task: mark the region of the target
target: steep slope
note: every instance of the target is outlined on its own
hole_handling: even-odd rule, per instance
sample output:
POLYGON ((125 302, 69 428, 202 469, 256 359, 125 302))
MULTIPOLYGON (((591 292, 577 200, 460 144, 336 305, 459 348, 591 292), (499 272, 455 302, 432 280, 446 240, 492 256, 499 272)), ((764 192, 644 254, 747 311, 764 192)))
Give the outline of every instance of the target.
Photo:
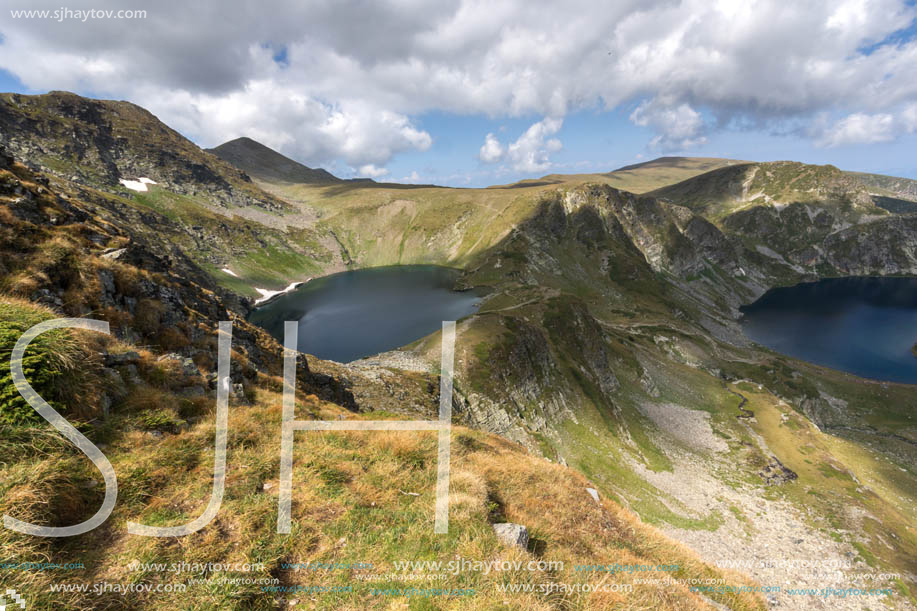
MULTIPOLYGON (((766 532, 769 549, 839 562, 863 545, 870 551, 856 564, 862 572, 871 563, 896 569, 910 588, 915 565, 909 558, 917 549, 917 532, 909 525, 916 516, 909 487, 915 475, 917 431, 910 413, 916 406, 910 386, 869 382, 788 359, 748 344, 735 325, 729 296, 754 286, 753 275, 773 283, 767 267, 755 269, 757 258, 740 243, 682 208, 596 186, 583 186, 547 195, 537 215, 471 266, 465 283, 492 286, 492 298, 460 328, 460 390, 474 421, 578 469, 641 516, 715 559, 736 561, 773 554, 755 537, 766 532), (876 520, 872 531, 852 515, 837 516, 833 509, 838 503, 858 508, 876 520), (828 465, 844 474, 835 486, 828 465), (691 233, 694 223, 701 223, 705 234, 691 233), (883 545, 895 539, 898 552, 883 545), (793 532, 807 532, 803 544, 793 532)), ((759 570, 755 577, 771 583, 826 586, 823 580, 790 571, 759 570)), ((790 608, 819 608, 816 601, 787 597, 784 591, 775 598, 790 608)), ((831 583, 838 588, 851 584, 848 576, 831 583)))
POLYGON ((683 205, 712 219, 717 220, 742 208, 766 205, 779 207, 794 203, 816 203, 823 207, 829 206, 843 209, 847 212, 884 213, 875 208, 866 187, 855 178, 830 165, 818 166, 786 161, 762 163, 747 163, 711 171, 666 187, 651 191, 650 195, 683 205))
MULTIPOLYGON (((280 437, 280 345, 234 313, 224 294, 175 247, 166 254, 131 222, 122 226, 99 215, 113 200, 84 201, 79 192, 65 192, 0 151, 0 261, 3 293, 0 297, 0 348, 8 364, 11 342, 34 323, 63 315, 88 316, 109 322, 114 336, 64 331, 29 354, 29 380, 106 453, 119 479, 119 499, 109 520, 89 533, 61 541, 0 529, 0 547, 6 564, 23 569, 3 571, 3 584, 24 596, 30 608, 121 608, 144 609, 227 608, 267 609, 294 606, 306 596, 319 608, 389 608, 393 595, 413 586, 418 571, 397 566, 396 561, 488 563, 495 570, 428 569, 437 579, 417 586, 452 592, 437 598, 437 605, 470 609, 510 604, 515 608, 713 609, 712 601, 739 610, 764 609, 764 602, 747 576, 708 565, 609 499, 594 500, 585 476, 530 454, 501 438, 460 426, 464 416, 457 411, 453 439, 449 534, 432 536, 437 447, 433 433, 316 433, 299 436, 294 449, 293 533, 276 533, 280 437), (206 528, 179 540, 133 536, 126 533, 127 521, 162 526, 186 523, 204 510, 213 480, 215 321, 230 319, 234 323, 226 488, 217 517, 206 528), (523 549, 500 543, 490 525, 507 521, 526 524, 533 538, 523 549), (665 566, 666 583, 642 582, 630 571, 593 570, 613 561, 623 566, 665 566), (691 592, 691 584, 727 584, 731 591, 691 592), (37 560, 70 568, 26 569, 37 560), (136 586, 127 597, 113 587, 136 586), (342 571, 308 569, 333 564, 342 571)), ((95 512, 103 497, 98 472, 70 445, 58 439, 10 387, 8 373, 1 370, 0 427, 4 460, 0 470, 0 512, 43 525, 60 526, 86 519, 95 512)), ((392 415, 433 419, 439 402, 435 375, 384 370, 369 372, 299 359, 297 418, 332 420, 391 419, 392 415)))
MULTIPOLYGON (((910 215, 895 215, 877 205, 868 187, 854 175, 843 172, 832 166, 812 166, 790 161, 742 165, 713 171, 650 193, 663 200, 685 206, 709 219, 727 234, 741 240, 748 249, 770 257, 776 262, 792 267, 797 274, 815 276, 917 274, 917 221, 910 215)), ((792 279, 785 279, 773 278, 778 283, 786 283, 792 279)))
POLYGON ((340 179, 323 169, 312 169, 289 158, 247 137, 241 137, 206 150, 243 171, 253 178, 268 182, 307 183, 307 184, 340 182, 340 179))
MULTIPOLYGON (((867 267, 881 273, 912 270, 912 227, 907 218, 889 216, 860 198, 862 188, 800 163, 801 177, 789 166, 769 169, 759 189, 770 198, 746 202, 730 175, 696 191, 701 199, 670 200, 622 192, 604 185, 538 184, 476 190, 345 183, 278 185, 274 190, 336 240, 354 266, 424 262, 463 266, 462 286, 488 287, 490 295, 477 314, 460 321, 456 348, 455 421, 510 438, 537 455, 574 468, 606 497, 698 551, 708 563, 735 563, 765 586, 850 588, 859 573, 886 570, 900 575, 880 584, 895 591, 880 600, 894 608, 908 608, 915 583, 917 458, 913 387, 867 381, 786 358, 749 343, 736 322, 739 308, 772 286, 867 267), (830 580, 770 564, 777 554, 840 563, 830 580), (735 215, 757 210, 786 217, 774 231, 735 215), (811 245, 821 259, 803 267, 794 254, 811 245)), ((421 513, 390 537, 374 527, 382 501, 401 507, 415 499, 409 481, 432 481, 432 447, 408 445, 397 462, 380 465, 386 473, 403 475, 401 492, 379 493, 379 474, 373 437, 316 436, 296 473, 311 484, 300 501, 310 538, 285 544, 245 508, 267 506, 265 481, 276 465, 263 457, 275 452, 263 423, 278 415, 277 381, 257 375, 248 399, 256 404, 233 447, 244 448, 233 514, 196 547, 204 559, 222 557, 207 544, 227 536, 253 558, 334 558, 363 559, 372 550, 386 550, 385 560, 418 557, 404 546, 420 541, 423 558, 491 558, 488 521, 505 517, 528 521, 540 531, 530 553, 582 551, 583 540, 570 524, 592 523, 576 506, 577 484, 548 505, 549 480, 568 471, 532 467, 521 452, 494 455, 488 450, 467 469, 485 475, 487 518, 477 514, 479 501, 462 500, 473 508, 461 541, 441 547, 420 535, 421 513), (523 481, 535 472, 535 497, 499 480, 523 481), (554 512, 566 503, 573 513, 569 520, 554 512), (490 470, 491 460, 509 471, 490 470)), ((350 365, 309 361, 315 392, 351 396, 358 410, 427 418, 435 407, 440 342, 436 334, 408 346, 413 360, 426 360, 424 371, 406 371, 398 353, 350 365)), ((91 206, 104 224, 129 228, 132 239, 178 250, 193 263, 205 253, 215 226, 208 221, 194 241, 188 201, 144 201, 54 180, 45 186, 91 206)), ((184 438, 141 454, 143 465, 130 462, 134 445, 118 446, 119 459, 132 475, 130 514, 166 521, 194 514, 190 491, 166 478, 177 460, 203 475, 207 461, 180 455, 176 445, 200 453, 203 445, 184 438), (152 495, 156 506, 148 508, 139 500, 152 495)), ((68 308, 67 290, 55 285, 50 298, 42 293, 51 266, 30 250, 36 269, 8 265, 23 295, 68 308)), ((615 601, 547 596, 521 599, 521 607, 614 606, 615 601)), ((105 558, 172 557, 179 551, 126 544, 105 558)), ((822 609, 823 600, 782 591, 771 594, 787 609, 822 609)), ((310 416, 360 418, 305 396, 300 405, 310 416)), ((646 608, 670 604, 656 584, 648 584, 647 598, 625 599, 620 605, 646 608)), ((291 233, 253 224, 235 226, 255 243, 291 233)), ((299 264, 313 255, 293 249, 297 242, 269 242, 280 258, 299 264)), ((274 574, 291 585, 320 585, 317 579, 277 568, 274 574)), ((356 596, 343 601, 354 609, 379 599, 356 596)), ((836 608, 860 608, 860 599, 831 600, 836 608)), ((721 603, 740 608, 748 603, 710 592, 721 603)), ((510 599, 505 594, 479 599, 486 606, 510 599)), ((477 500, 481 495, 465 483, 457 490, 477 500)), ((448 584, 495 583, 459 577, 448 584)), ((549 577, 552 583, 571 582, 570 573, 549 577)), ((605 564, 621 552, 601 548, 605 564)), ((247 590, 257 606, 274 603, 247 590)), ((208 490, 200 483, 192 498, 204 498, 208 490)), ((52 226, 53 211, 35 223, 52 226)), ((244 234, 234 233, 224 240, 231 246, 244 234)), ((27 204, 11 195, 11 209, 27 204)), ((36 496, 27 485, 21 495, 36 496)))
POLYGON ((913 202, 917 202, 917 180, 893 176, 856 172, 847 172, 868 187, 871 194, 889 196, 913 202))
POLYGON ((175 193, 201 198, 224 207, 258 207, 273 213, 281 213, 288 208, 284 203, 258 189, 244 173, 219 158, 204 151, 160 121, 146 110, 127 102, 88 99, 66 92, 52 92, 44 95, 0 94, 0 143, 5 144, 13 154, 49 172, 76 182, 109 190, 113 188, 128 192, 118 181, 147 178, 175 193))
MULTIPOLYGON (((795 546, 804 556, 851 564, 848 573, 869 570, 867 562, 900 572, 899 593, 912 588, 917 535, 907 524, 916 517, 911 504, 917 434, 909 414, 915 406, 910 387, 867 382, 776 355, 751 345, 737 324, 738 308, 773 286, 861 269, 878 273, 914 272, 910 221, 876 208, 862 184, 832 168, 781 163, 732 165, 696 177, 672 198, 640 197, 602 185, 538 181, 481 190, 287 186, 274 193, 321 211, 321 222, 342 239, 356 266, 421 262, 464 266, 463 286, 487 287, 491 294, 479 312, 459 325, 456 389, 473 425, 519 441, 533 452, 576 467, 604 491, 715 561, 743 562, 795 546), (747 230, 730 230, 748 212, 786 215, 775 232, 749 221, 747 230), (877 520, 868 535, 855 515, 836 517, 832 506, 852 504, 877 520), (829 244, 830 264, 796 262, 805 247, 829 244), (871 481, 865 496, 843 483, 825 479, 837 467, 844 481, 871 481), (739 409, 740 395, 754 401, 760 422, 739 409), (856 230, 887 239, 841 240, 856 230), (816 458, 795 453, 798 447, 813 448, 816 458), (747 182, 759 193, 749 198, 742 189, 747 182), (891 539, 900 543, 900 553, 884 546, 891 539), (730 540, 731 546, 714 546, 712 540, 730 540), (797 545, 799 532, 815 532, 797 545), (757 183, 750 169, 763 168, 757 183), (813 504, 810 490, 823 495, 813 504)), ((807 587, 826 585, 810 575, 760 566, 754 576, 767 582, 807 587)), ((435 367, 438 348, 436 335, 408 347, 435 367)), ((780 593, 774 597, 789 608, 816 609, 821 602, 780 593)), ((369 363, 400 367, 397 354, 370 359, 369 363)), ((852 577, 838 575, 831 587, 850 587, 852 577)), ((890 604, 908 607, 906 598, 890 604)), ((855 600, 839 606, 857 609, 855 600)))
POLYGON ((139 229, 165 245, 176 246, 221 285, 249 298, 258 296, 257 288, 277 290, 321 273, 345 268, 335 239, 326 231, 313 229, 316 220, 257 187, 246 174, 216 156, 202 150, 144 110, 130 103, 88 99, 60 91, 38 96, 0 94, 0 143, 5 143, 11 152, 34 168, 43 170, 64 192, 76 192, 85 200, 110 202, 116 226, 136 222, 139 229), (128 181, 139 190, 126 188, 121 181, 128 181), (154 182, 139 184, 141 177, 154 182))
POLYGON ((917 213, 917 180, 904 178, 857 172, 847 172, 867 187, 876 205, 893 213, 904 214, 917 213))

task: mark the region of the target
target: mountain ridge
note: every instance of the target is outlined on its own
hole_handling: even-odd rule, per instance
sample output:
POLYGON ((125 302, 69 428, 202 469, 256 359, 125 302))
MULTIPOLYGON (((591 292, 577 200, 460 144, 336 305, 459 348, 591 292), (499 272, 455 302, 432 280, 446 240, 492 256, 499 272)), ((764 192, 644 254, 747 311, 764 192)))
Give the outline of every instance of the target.
POLYGON ((88 99, 68 92, 56 91, 43 95, 0 94, 0 141, 14 154, 52 174, 89 185, 126 191, 119 181, 147 178, 179 194, 202 197, 223 207, 259 207, 270 213, 281 213, 289 208, 285 203, 259 189, 244 172, 202 149, 157 119, 152 113, 130 102, 88 99))
MULTIPOLYGON (((423 263, 462 267, 458 288, 481 287, 489 291, 478 312, 457 323, 454 413, 459 421, 519 443, 529 453, 576 469, 601 494, 697 550, 708 563, 764 556, 784 547, 800 555, 849 561, 860 571, 872 565, 898 571, 904 609, 917 572, 917 534, 913 531, 915 475, 912 387, 859 379, 776 354, 753 344, 741 333, 738 308, 774 286, 860 273, 917 275, 917 217, 889 214, 873 206, 862 184, 831 168, 792 164, 732 164, 663 188, 662 196, 638 194, 581 178, 486 189, 453 189, 372 184, 289 184, 270 187, 297 220, 281 230, 267 224, 277 216, 250 217, 239 223, 198 210, 202 203, 155 185, 149 194, 123 193, 109 182, 93 186, 54 177, 43 187, 30 178, 9 177, 3 201, 12 215, 50 232, 27 257, 40 267, 26 273, 8 256, 5 291, 58 308, 89 307, 67 282, 92 282, 96 258, 130 238, 153 249, 165 269, 168 252, 181 253, 210 275, 206 290, 217 293, 211 281, 237 292, 252 270, 238 267, 251 256, 274 252, 260 267, 285 274, 327 275, 339 263, 313 241, 331 236, 351 267, 423 263), (92 263, 76 274, 71 241, 66 249, 51 238, 63 238, 38 203, 61 194, 85 204, 86 214, 120 229, 119 239, 67 222, 67 231, 82 234, 92 263), (757 179, 765 200, 745 197, 742 186, 757 179), (219 266, 242 272, 243 279, 231 279, 219 266), (55 260, 66 274, 49 275, 55 260)), ((361 364, 335 364, 308 357, 308 367, 339 408, 303 402, 316 417, 344 417, 342 393, 351 393, 357 410, 418 417, 435 409, 436 377, 405 369, 397 356, 378 355, 361 364)), ((310 464, 319 470, 314 490, 367 490, 359 469, 310 464)), ((437 371, 441 346, 438 332, 402 349, 437 371)), ((808 578, 758 566, 747 573, 764 585, 808 578)), ((100 314, 131 329, 137 313, 119 295, 117 310, 100 314)), ((174 348, 182 357, 202 359, 207 337, 188 331, 194 342, 174 348)), ((157 334, 173 320, 150 315, 144 302, 140 324, 157 334)), ((379 496, 360 496, 348 516, 370 516, 379 496)), ((44 140, 56 133, 40 126, 22 149, 49 149, 44 140)), ((256 345, 247 344, 243 362, 266 374, 256 345)), ((780 593, 777 601, 794 608, 819 608, 816 603, 780 593)), ((552 554, 565 535, 562 528, 544 540, 542 553, 552 554)), ((258 405, 258 420, 280 417, 277 402, 258 405)), ((277 378, 255 389, 276 400, 277 378)), ((349 452, 346 436, 328 435, 329 444, 349 452)), ((513 505, 483 492, 485 502, 497 508, 513 505)), ((733 607, 760 608, 756 603, 716 599, 733 607)), ((168 158, 179 141, 166 140, 163 155, 168 158)), ((838 608, 854 608, 856 600, 837 601, 838 608)), ((125 262, 145 259, 125 249, 125 262)), ((267 490, 254 481, 243 490, 267 490)), ((251 306, 239 300, 237 316, 251 306)), ((643 184, 661 180, 653 171, 643 184)), ((255 464, 266 473, 276 465, 255 464)), ((175 272, 185 268, 176 255, 175 272)))

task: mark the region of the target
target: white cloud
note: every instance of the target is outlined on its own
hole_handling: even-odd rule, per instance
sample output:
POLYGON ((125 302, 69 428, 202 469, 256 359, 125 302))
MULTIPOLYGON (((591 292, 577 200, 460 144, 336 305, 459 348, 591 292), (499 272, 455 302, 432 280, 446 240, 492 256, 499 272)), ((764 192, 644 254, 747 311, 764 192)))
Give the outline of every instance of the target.
MULTIPOLYGON (((206 146, 245 134, 311 164, 383 165, 400 152, 428 149, 432 137, 411 118, 430 111, 517 117, 531 115, 560 118, 577 109, 607 110, 643 100, 635 119, 653 130, 657 147, 694 145, 704 135, 701 112, 709 119, 708 131, 737 118, 757 125, 809 118, 819 113, 902 117, 900 109, 917 102, 917 42, 914 38, 876 45, 917 18, 917 6, 905 0, 815 0, 800 5, 770 0, 751 3, 699 0, 624 0, 612 3, 582 0, 558 3, 541 0, 447 0, 430 4, 418 0, 314 2, 287 0, 264 7, 240 2, 163 0, 148 8, 148 19, 127 23, 117 20, 63 21, 6 18, 0 47, 0 65, 33 89, 69 89, 137 102, 206 146), (283 66, 272 59, 278 48, 286 51, 283 66)), ((545 156, 520 154, 519 166, 544 167, 545 156)), ((95 0, 94 9, 121 8, 114 0, 95 0)), ((854 130, 859 119, 852 119, 838 130, 854 130)), ((3 15, 11 7, 14 0, 0 0, 3 15)))
POLYGON ((868 144, 891 141, 901 134, 917 132, 917 104, 913 104, 903 108, 899 114, 885 113, 868 114, 862 113, 853 113, 839 120, 826 128, 817 125, 814 131, 817 135, 816 144, 826 147, 845 145, 868 144))
POLYGON ((505 149, 494 135, 493 133, 488 133, 485 138, 485 142, 481 147, 479 153, 479 159, 486 163, 494 163, 502 160, 505 154, 505 149))
POLYGON ((532 125, 514 142, 508 145, 506 152, 506 156, 515 170, 525 172, 537 172, 544 171, 551 167, 550 155, 562 150, 562 144, 560 140, 548 137, 557 134, 563 123, 562 119, 548 117, 532 125))
POLYGON ((377 167, 373 164, 367 164, 358 168, 356 176, 374 178, 378 178, 386 175, 389 173, 388 169, 377 167))
POLYGON ((657 134, 650 142, 651 147, 661 149, 665 151, 684 150, 705 143, 706 139, 702 134, 704 127, 704 121, 700 114, 687 104, 679 103, 663 98, 656 98, 642 102, 631 114, 630 118, 636 125, 651 127, 657 134))
POLYGON ((909 105, 903 109, 900 115, 900 120, 903 128, 908 134, 917 131, 917 103, 909 105))
POLYGON ((882 142, 890 140, 894 137, 894 117, 890 114, 884 113, 871 115, 862 113, 854 113, 840 120, 824 133, 818 141, 818 145, 831 147, 846 144, 858 144, 882 142))

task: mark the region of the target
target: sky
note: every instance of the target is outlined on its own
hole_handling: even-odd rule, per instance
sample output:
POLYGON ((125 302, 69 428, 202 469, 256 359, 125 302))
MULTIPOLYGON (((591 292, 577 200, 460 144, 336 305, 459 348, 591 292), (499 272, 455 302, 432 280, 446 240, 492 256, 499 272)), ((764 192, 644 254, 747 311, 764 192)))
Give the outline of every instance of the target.
POLYGON ((760 161, 783 159, 917 178, 917 0, 839 0, 792 3, 781 0, 619 0, 609 1, 475 0, 287 0, 268 2, 141 0, 137 2, 0 0, 0 90, 34 94, 61 89, 92 97, 128 100, 144 107, 203 148, 246 135, 311 167, 324 167, 339 176, 456 186, 487 186, 555 173, 595 173, 664 155, 723 157, 760 161))

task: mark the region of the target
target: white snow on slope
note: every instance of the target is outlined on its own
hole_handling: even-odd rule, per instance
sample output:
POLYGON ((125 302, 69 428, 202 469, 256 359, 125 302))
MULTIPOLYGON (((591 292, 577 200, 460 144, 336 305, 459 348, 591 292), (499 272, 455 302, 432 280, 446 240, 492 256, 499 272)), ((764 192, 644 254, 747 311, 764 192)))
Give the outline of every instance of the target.
POLYGON ((300 285, 304 283, 301 282, 294 282, 281 291, 274 291, 255 287, 255 290, 263 296, 254 302, 256 305, 266 301, 276 296, 293 290, 300 285))
POLYGON ((122 179, 118 181, 127 188, 135 191, 142 192, 148 191, 147 184, 158 184, 151 179, 142 176, 138 181, 122 179))

